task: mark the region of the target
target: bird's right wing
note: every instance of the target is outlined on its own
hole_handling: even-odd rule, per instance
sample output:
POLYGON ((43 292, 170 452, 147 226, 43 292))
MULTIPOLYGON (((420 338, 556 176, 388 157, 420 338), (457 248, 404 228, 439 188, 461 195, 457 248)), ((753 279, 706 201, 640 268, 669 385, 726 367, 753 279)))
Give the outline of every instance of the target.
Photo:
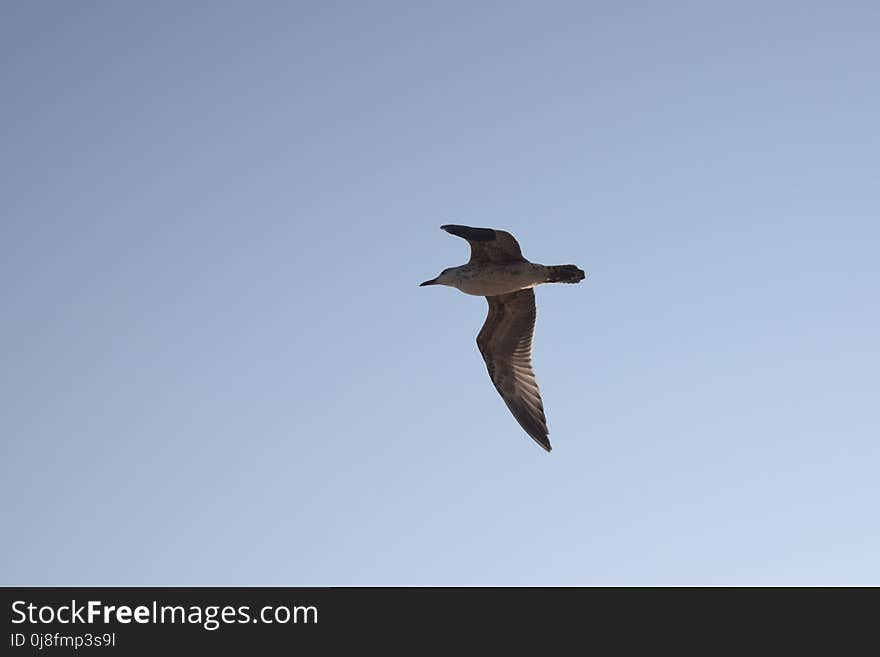
POLYGON ((476 228, 458 225, 445 225, 440 227, 447 232, 467 240, 471 247, 471 257, 469 262, 473 264, 484 264, 489 263, 502 264, 526 261, 516 240, 509 232, 486 228, 476 228))
POLYGON ((522 427, 537 443, 547 451, 551 449, 542 401, 531 361, 533 332, 536 318, 535 298, 533 289, 526 289, 504 295, 486 297, 489 305, 489 311, 485 322, 477 338, 477 344, 486 363, 490 378, 511 412, 522 427))

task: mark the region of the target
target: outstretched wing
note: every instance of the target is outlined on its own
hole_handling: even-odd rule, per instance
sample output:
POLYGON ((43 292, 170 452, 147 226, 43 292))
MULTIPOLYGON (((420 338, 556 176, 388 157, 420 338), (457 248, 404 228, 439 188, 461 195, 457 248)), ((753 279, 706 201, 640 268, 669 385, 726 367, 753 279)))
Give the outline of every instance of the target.
POLYGON ((522 427, 537 443, 547 451, 551 450, 543 404, 531 362, 533 334, 536 316, 534 289, 526 289, 504 295, 486 297, 489 305, 489 311, 485 322, 477 338, 477 344, 486 363, 490 378, 511 412, 522 427))
POLYGON ((471 247, 471 256, 470 263, 475 264, 495 263, 500 264, 516 262, 525 262, 516 239, 508 232, 486 228, 478 228, 456 225, 445 225, 440 227, 449 233, 466 239, 471 247))

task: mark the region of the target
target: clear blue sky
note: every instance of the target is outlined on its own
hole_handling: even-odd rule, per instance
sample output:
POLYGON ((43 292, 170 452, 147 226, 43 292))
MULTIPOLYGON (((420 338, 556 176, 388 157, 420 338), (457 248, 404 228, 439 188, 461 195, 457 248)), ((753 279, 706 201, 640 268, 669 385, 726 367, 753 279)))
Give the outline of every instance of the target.
POLYGON ((0 280, 3 302, 0 348, 2 585, 880 584, 880 337, 880 5, 875 2, 235 2, 21 2, 0 6, 0 280), (578 264, 589 273, 583 285, 539 287, 534 359, 555 449, 547 455, 520 430, 491 385, 474 341, 487 310, 483 299, 417 284, 468 258, 467 244, 437 229, 444 222, 510 229, 535 262, 578 264))

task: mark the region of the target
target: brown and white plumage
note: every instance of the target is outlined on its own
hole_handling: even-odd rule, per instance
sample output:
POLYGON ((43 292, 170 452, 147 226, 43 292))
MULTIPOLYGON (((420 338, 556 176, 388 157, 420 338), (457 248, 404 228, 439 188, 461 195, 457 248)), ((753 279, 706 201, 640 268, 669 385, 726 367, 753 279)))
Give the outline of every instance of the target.
POLYGON ((532 345, 536 314, 534 289, 524 289, 504 295, 486 297, 489 307, 487 318, 477 338, 477 344, 486 364, 491 380, 513 415, 525 431, 544 449, 551 450, 547 425, 541 396, 532 365, 532 345))
POLYGON ((425 281, 422 285, 449 285, 469 294, 485 296, 489 306, 488 314, 477 339, 477 344, 486 364, 491 380, 514 417, 528 434, 548 452, 551 448, 543 404, 532 365, 532 345, 536 314, 534 287, 539 284, 552 282, 577 283, 584 279, 584 272, 573 265, 546 266, 530 262, 523 257, 517 240, 506 231, 445 224, 441 229, 467 240, 471 247, 471 258, 466 265, 445 270, 435 279, 425 281))

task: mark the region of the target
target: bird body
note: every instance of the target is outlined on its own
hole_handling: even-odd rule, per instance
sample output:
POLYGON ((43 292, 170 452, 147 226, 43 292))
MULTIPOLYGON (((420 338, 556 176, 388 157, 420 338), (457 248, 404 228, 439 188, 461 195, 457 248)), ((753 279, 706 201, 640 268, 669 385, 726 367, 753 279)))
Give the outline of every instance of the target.
POLYGON ((487 318, 477 338, 477 344, 486 364, 492 382, 519 424, 536 442, 549 452, 551 448, 543 404, 531 362, 532 342, 536 314, 534 286, 544 283, 577 283, 584 279, 585 273, 574 265, 547 266, 530 262, 523 257, 518 243, 512 235, 504 231, 455 225, 444 225, 441 229, 467 240, 471 247, 471 259, 467 264, 446 269, 437 277, 420 285, 446 285, 471 295, 485 296, 489 305, 487 318))
POLYGON ((437 283, 454 287, 466 294, 485 297, 502 295, 529 288, 546 281, 547 275, 547 268, 543 265, 527 262, 517 263, 475 265, 470 263, 446 270, 437 283))

